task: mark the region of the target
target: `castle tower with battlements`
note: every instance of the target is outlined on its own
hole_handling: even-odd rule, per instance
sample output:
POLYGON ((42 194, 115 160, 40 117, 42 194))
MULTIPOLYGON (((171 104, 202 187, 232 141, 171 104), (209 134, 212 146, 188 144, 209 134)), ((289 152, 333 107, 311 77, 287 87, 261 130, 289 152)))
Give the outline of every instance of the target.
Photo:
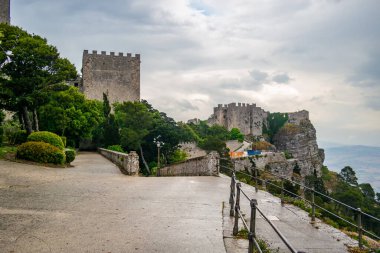
POLYGON ((229 131, 233 128, 237 128, 245 135, 252 135, 257 136, 262 134, 263 128, 263 124, 266 125, 267 123, 267 113, 261 107, 257 107, 256 104, 235 103, 231 103, 226 105, 219 104, 218 107, 214 107, 214 113, 208 120, 208 124, 213 125, 215 124, 223 126, 229 130, 229 131))
POLYGON ((10 24, 10 0, 0 0, 0 23, 5 23, 10 24))
POLYGON ((85 49, 83 53, 82 72, 82 82, 80 85, 80 89, 88 99, 103 100, 103 93, 108 94, 108 98, 111 104, 116 102, 131 101, 140 101, 140 54, 133 56, 129 53, 125 55, 122 53, 115 54, 113 51, 108 54, 104 51, 99 54, 95 50, 90 53, 85 49))

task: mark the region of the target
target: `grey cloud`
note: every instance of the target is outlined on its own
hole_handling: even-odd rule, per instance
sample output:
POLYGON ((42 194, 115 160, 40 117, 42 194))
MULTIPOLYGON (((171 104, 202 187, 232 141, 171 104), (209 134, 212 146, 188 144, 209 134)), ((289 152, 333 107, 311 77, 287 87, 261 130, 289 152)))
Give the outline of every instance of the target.
POLYGON ((184 111, 195 111, 200 109, 196 106, 195 106, 187 100, 176 100, 175 102, 180 109, 184 111))
POLYGON ((282 74, 278 74, 273 76, 272 79, 274 82, 279 83, 285 83, 283 84, 289 83, 290 79, 291 78, 287 75, 289 74, 285 74, 286 73, 282 74))
POLYGON ((268 73, 258 70, 253 70, 249 72, 250 74, 250 75, 254 81, 259 82, 261 83, 266 81, 268 77, 268 73))

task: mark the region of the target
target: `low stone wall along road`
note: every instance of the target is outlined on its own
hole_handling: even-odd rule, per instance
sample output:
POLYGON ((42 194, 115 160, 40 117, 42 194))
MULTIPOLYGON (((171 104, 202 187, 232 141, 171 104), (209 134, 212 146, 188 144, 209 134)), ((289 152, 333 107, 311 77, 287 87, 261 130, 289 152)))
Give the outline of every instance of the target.
POLYGON ((225 252, 222 227, 222 203, 228 196, 228 180, 217 177, 168 177, 164 178, 150 177, 129 177, 122 174, 116 166, 97 153, 81 153, 73 163, 74 167, 63 169, 42 167, 9 162, 0 160, 0 253, 51 252, 55 253, 62 252, 174 252, 225 252))

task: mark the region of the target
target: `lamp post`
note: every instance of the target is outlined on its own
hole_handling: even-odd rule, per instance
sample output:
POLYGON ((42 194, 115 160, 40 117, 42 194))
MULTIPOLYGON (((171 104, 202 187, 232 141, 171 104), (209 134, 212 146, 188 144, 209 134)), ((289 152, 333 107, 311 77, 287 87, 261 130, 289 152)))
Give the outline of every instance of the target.
POLYGON ((160 135, 155 138, 154 138, 153 142, 157 145, 157 150, 158 154, 157 161, 157 176, 159 176, 160 172, 159 174, 160 170, 159 172, 160 166, 160 150, 161 148, 164 144, 165 143, 159 140, 159 138, 161 137, 160 135))

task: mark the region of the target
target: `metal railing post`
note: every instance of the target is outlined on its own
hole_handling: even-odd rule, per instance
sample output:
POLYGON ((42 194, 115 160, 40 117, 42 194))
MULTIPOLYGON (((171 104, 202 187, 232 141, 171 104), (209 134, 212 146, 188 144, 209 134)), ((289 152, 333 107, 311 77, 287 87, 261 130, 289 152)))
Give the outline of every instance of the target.
POLYGON ((255 182, 255 190, 256 194, 258 191, 258 180, 257 175, 258 177, 257 168, 254 168, 255 182))
POLYGON ((361 248, 362 250, 363 246, 362 235, 363 235, 362 220, 362 212, 360 208, 357 208, 358 214, 357 220, 358 232, 358 236, 359 248, 361 248))
POLYGON ((312 200, 311 198, 312 204, 312 208, 311 212, 312 210, 311 217, 311 224, 314 224, 315 222, 315 196, 314 185, 312 188, 312 194, 311 196, 312 200))
POLYGON ((284 206, 284 181, 285 180, 281 179, 281 205, 284 206))
POLYGON ((231 178, 231 184, 230 201, 230 216, 233 217, 234 215, 234 207, 235 203, 234 202, 235 193, 236 179, 234 171, 231 178))
POLYGON ((250 203, 251 209, 250 228, 249 234, 248 236, 249 242, 248 253, 253 253, 254 251, 254 241, 253 243, 254 238, 256 238, 255 228, 256 220, 256 212, 257 200, 253 199, 251 199, 250 203))
POLYGON ((237 191, 235 207, 235 215, 233 231, 233 235, 235 236, 237 235, 239 231, 237 230, 239 229, 238 225, 239 219, 240 201, 241 183, 237 183, 236 185, 237 191))

